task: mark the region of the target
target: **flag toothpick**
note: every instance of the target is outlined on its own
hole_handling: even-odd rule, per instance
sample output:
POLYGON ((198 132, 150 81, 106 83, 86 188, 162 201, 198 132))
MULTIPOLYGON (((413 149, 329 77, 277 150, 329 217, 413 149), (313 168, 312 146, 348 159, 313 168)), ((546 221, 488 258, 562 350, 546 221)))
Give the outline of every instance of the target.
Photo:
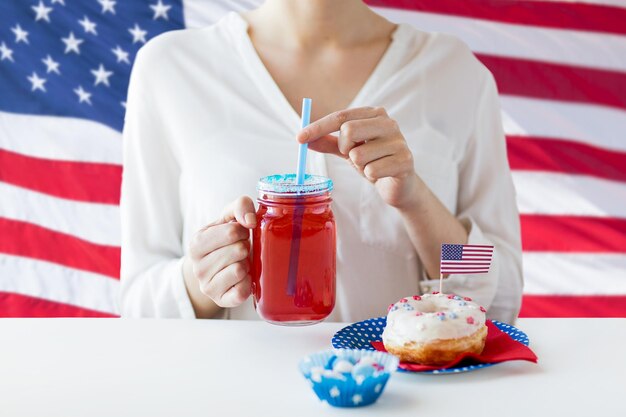
POLYGON ((471 274, 488 273, 490 268, 494 249, 494 245, 472 245, 450 244, 441 244, 439 292, 442 293, 443 279, 444 274, 450 275, 453 274, 471 274))

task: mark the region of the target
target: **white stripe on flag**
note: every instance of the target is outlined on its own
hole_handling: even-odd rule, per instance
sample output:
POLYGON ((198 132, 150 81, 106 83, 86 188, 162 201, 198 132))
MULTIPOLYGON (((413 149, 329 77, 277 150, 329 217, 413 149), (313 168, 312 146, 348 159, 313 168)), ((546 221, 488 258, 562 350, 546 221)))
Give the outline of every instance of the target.
POLYGON ((502 95, 500 101, 503 112, 503 122, 505 133, 512 134, 559 138, 566 139, 617 151, 626 151, 626 140, 624 140, 624 128, 626 124, 626 111, 601 106, 517 97, 502 95))
POLYGON ((117 296, 119 288, 119 281, 114 279, 97 274, 78 270, 43 261, 3 254, 0 255, 0 291, 10 292, 73 305, 84 308, 114 314, 118 314, 117 296))
POLYGON ((560 63, 564 64, 621 71, 626 71, 626 43, 623 36, 613 34, 548 28, 534 26, 503 23, 449 15, 376 7, 374 10, 394 22, 411 24, 421 30, 429 32, 445 32, 456 36, 464 41, 476 53, 560 63))
POLYGON ((0 148, 33 157, 71 161, 122 164, 121 134, 103 124, 81 119, 67 117, 35 116, 9 113, 0 111, 0 125, 2 129, 0 136, 0 148))
POLYGON ((525 281, 523 293, 549 295, 555 294, 574 295, 617 294, 626 294, 626 255, 620 254, 586 253, 555 253, 525 252, 523 258, 523 266, 525 281))
POLYGON ((0 182, 0 213, 0 217, 4 217, 31 223, 56 231, 72 235, 91 242, 104 245, 119 246, 121 241, 120 234, 120 215, 119 206, 114 205, 80 202, 59 198, 0 182))
POLYGON ((513 171, 512 174, 517 193, 517 202, 521 214, 571 215, 626 218, 626 183, 595 178, 586 176, 526 171, 513 171))

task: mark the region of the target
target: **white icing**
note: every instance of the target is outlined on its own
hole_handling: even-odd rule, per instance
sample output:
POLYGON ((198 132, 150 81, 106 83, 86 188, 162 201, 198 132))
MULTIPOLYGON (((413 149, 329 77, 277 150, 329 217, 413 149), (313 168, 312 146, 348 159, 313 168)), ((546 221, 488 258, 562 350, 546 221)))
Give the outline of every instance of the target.
POLYGON ((440 339, 455 339, 471 335, 484 325, 486 316, 478 304, 459 297, 450 299, 447 294, 424 294, 417 301, 412 297, 407 297, 391 306, 387 316, 387 323, 382 336, 384 343, 400 346, 411 342, 422 343, 440 339), (443 313, 443 319, 437 313, 443 313))

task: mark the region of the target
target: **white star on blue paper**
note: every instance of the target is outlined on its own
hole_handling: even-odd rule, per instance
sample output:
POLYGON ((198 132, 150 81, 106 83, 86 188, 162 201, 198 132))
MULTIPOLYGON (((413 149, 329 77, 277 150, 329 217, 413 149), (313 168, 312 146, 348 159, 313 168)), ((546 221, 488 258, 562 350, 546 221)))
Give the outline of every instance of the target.
POLYGON ((137 23, 135 23, 134 27, 127 30, 131 33, 133 37, 133 43, 140 42, 144 43, 146 42, 146 38, 145 37, 147 33, 148 32, 142 29, 141 29, 137 23))
POLYGON ((100 64, 97 70, 91 70, 91 73, 94 75, 95 79, 94 86, 96 86, 100 84, 104 84, 108 87, 110 86, 109 82, 109 78, 113 75, 113 72, 111 71, 106 70, 102 63, 100 64))
POLYGON ((83 28, 86 34, 87 33, 91 33, 95 35, 97 35, 96 27, 96 23, 92 21, 85 15, 82 20, 77 21, 79 22, 79 23, 83 28))
POLYGON ((102 9, 101 13, 103 14, 107 12, 109 12, 113 14, 115 14, 115 7, 116 1, 110 0, 98 0, 98 1, 102 7, 102 9))
POLYGON ((77 89, 72 90, 77 94, 79 99, 79 103, 81 103, 85 102, 90 105, 92 104, 90 99, 92 94, 84 90, 82 86, 79 85, 77 89))
POLYGON ((167 20, 168 19, 168 15, 167 14, 169 10, 172 6, 170 5, 166 5, 162 3, 162 0, 158 0, 158 3, 149 6, 153 11, 154 13, 153 20, 155 20, 161 17, 167 20))
POLYGON ((16 24, 16 26, 10 29, 15 35, 15 43, 23 42, 27 44, 29 43, 28 39, 28 35, 29 33, 27 31, 23 30, 19 24, 16 24))
POLYGON ((70 32, 69 36, 66 38, 61 38, 61 39, 66 46, 64 54, 65 53, 66 54, 70 52, 75 52, 76 54, 80 54, 80 50, 79 48, 80 44, 84 42, 84 40, 76 38, 73 33, 74 32, 70 32))
POLYGON ((47 73, 53 72, 60 75, 60 73, 59 66, 60 66, 59 62, 54 61, 49 54, 48 54, 45 59, 42 59, 42 61, 46 66, 47 67, 46 72, 47 73))
POLYGON ((45 5, 42 0, 40 0, 37 6, 31 6, 31 9, 35 11, 36 15, 35 17, 35 21, 44 20, 49 23, 50 21, 49 15, 53 10, 53 8, 45 6, 45 5))
POLYGON ((116 48, 110 50, 116 55, 117 61, 118 63, 123 62, 127 64, 130 64, 129 58, 129 53, 125 51, 118 45, 117 44, 116 48))
POLYGON ((9 49, 3 41, 0 45, 0 61, 8 60, 12 62, 14 62, 14 60, 12 56, 13 52, 13 50, 9 49))
POLYGON ((40 91, 46 92, 45 85, 45 84, 47 80, 43 78, 41 78, 33 71, 32 75, 26 78, 30 81, 31 85, 31 91, 42 90, 40 91))

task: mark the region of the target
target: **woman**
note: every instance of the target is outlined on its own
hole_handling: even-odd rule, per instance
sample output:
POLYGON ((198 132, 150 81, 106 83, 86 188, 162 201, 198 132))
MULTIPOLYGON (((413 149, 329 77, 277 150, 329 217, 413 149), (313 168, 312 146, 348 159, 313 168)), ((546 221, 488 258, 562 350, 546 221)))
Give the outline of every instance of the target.
POLYGON ((436 290, 441 243, 493 244, 496 249, 489 274, 452 276, 445 280, 444 290, 470 296, 488 308, 489 317, 513 323, 519 310, 522 284, 519 221, 500 119, 496 86, 490 72, 478 62, 465 45, 449 35, 422 32, 407 25, 394 25, 371 10, 359 0, 319 0, 311 1, 267 0, 260 8, 243 14, 231 13, 210 28, 169 32, 150 41, 138 54, 131 78, 124 132, 124 172, 122 192, 122 314, 126 316, 257 318, 250 299, 249 238, 256 221, 253 199, 258 178, 272 173, 294 172, 298 142, 310 144, 307 172, 331 177, 335 183, 333 208, 337 224, 337 304, 329 320, 352 321, 385 314, 387 305, 403 296, 436 290), (312 124, 300 132, 298 113, 302 97, 313 97, 312 124))

